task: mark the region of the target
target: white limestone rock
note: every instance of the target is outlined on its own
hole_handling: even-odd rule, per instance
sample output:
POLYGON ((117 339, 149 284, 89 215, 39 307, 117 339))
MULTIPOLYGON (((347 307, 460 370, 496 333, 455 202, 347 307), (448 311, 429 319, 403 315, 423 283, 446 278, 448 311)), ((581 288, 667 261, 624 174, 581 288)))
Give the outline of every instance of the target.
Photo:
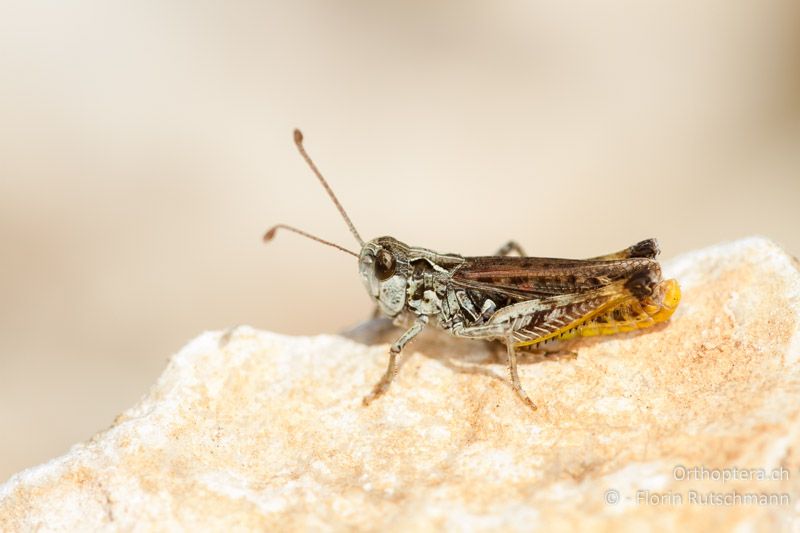
MULTIPOLYGON (((580 341, 575 347, 578 357, 524 356, 520 366, 522 384, 541 408, 535 414, 522 404, 508 385, 503 360, 488 343, 457 341, 432 332, 410 347, 390 392, 367 408, 360 401, 385 369, 387 345, 365 345, 340 336, 289 337, 243 327, 200 335, 175 356, 147 395, 89 442, 76 445, 64 456, 16 475, 0 487, 0 531, 57 530, 115 530, 382 529, 552 530, 556 528, 635 529, 648 525, 664 528, 797 528, 800 487, 800 276, 798 262, 768 240, 752 238, 687 254, 665 265, 666 274, 681 281, 684 299, 669 324, 642 332, 580 341), (780 480, 678 479, 733 474, 732 468, 779 472, 780 480), (789 502, 750 504, 730 501, 749 493, 788 496, 789 502), (692 493, 723 495, 720 504, 690 502, 692 493), (654 505, 654 495, 667 501, 654 505)), ((351 338, 385 338, 381 321, 351 332, 351 338)))

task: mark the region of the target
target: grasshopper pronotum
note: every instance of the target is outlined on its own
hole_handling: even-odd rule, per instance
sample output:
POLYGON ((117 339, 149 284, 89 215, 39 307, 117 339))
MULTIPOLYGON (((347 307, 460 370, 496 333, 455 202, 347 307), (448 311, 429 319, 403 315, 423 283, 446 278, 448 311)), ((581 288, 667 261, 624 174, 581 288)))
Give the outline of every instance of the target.
POLYGON ((663 280, 656 257, 659 252, 655 239, 645 240, 618 252, 582 260, 527 257, 517 242, 509 241, 492 256, 466 257, 455 254, 443 254, 425 248, 409 246, 391 237, 386 236, 364 241, 326 181, 304 149, 302 132, 294 130, 294 139, 296 146, 338 209, 361 248, 357 253, 287 225, 278 224, 267 231, 263 240, 271 241, 277 229, 286 229, 346 252, 358 258, 361 279, 383 315, 394 319, 397 325, 410 324, 406 331, 390 346, 388 369, 362 402, 367 405, 386 392, 397 371, 396 358, 406 344, 428 325, 438 326, 455 336, 474 339, 500 340, 506 345, 508 369, 513 390, 533 410, 536 406, 521 386, 517 370, 516 348, 584 336, 606 335, 646 328, 669 319, 680 301, 680 287, 675 279, 663 280))

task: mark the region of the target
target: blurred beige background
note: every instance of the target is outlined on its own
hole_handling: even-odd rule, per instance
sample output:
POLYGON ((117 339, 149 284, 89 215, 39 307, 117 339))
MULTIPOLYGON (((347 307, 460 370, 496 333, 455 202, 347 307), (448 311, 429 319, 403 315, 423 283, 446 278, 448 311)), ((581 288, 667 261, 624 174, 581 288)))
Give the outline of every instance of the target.
POLYGON ((660 238, 665 259, 688 250, 756 233, 771 237, 796 254, 800 251, 800 5, 797 1, 605 2, 328 2, 81 2, 3 2, 0 8, 0 243, 3 249, 0 282, 0 479, 54 456, 106 426, 145 392, 172 353, 200 332, 242 324, 293 334, 336 332, 367 316, 371 308, 349 256, 286 233, 266 248, 259 240, 264 229, 277 221, 293 224, 355 249, 353 238, 291 144, 292 127, 303 127, 309 148, 365 238, 388 233, 410 243, 467 254, 488 254, 510 237, 519 240, 532 255, 579 257, 617 250, 650 235, 660 238))

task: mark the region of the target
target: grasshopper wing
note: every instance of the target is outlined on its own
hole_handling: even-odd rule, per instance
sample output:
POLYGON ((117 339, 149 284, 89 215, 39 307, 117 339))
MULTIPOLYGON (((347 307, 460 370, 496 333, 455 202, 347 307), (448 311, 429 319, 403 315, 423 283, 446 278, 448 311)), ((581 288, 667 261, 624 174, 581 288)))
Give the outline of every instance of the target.
POLYGON ((637 285, 644 284, 640 292, 647 293, 647 286, 651 287, 661 279, 660 267, 655 259, 640 257, 634 258, 603 260, 596 259, 580 260, 549 258, 484 256, 480 257, 469 257, 453 271, 451 282, 456 286, 473 290, 504 294, 514 301, 570 294, 578 294, 604 287, 620 281, 637 293, 637 285))
POLYGON ((473 294, 489 295, 499 308, 488 320, 486 327, 502 326, 502 330, 509 332, 517 346, 530 345, 553 339, 566 339, 578 336, 606 335, 648 327, 668 319, 680 300, 679 286, 675 280, 662 280, 660 266, 653 258, 643 258, 574 260, 542 258, 478 257, 467 259, 452 275, 452 284, 473 294))

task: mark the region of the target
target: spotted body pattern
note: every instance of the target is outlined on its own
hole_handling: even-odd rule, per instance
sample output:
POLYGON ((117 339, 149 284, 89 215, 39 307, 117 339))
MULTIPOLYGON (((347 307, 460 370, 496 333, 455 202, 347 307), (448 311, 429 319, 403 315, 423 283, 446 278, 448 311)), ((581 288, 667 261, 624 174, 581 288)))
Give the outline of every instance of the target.
MULTIPOLYGON (((507 256, 464 257, 456 254, 441 254, 428 249, 408 246, 391 237, 381 237, 363 244, 359 259, 362 281, 383 314, 396 320, 398 324, 414 323, 392 348, 391 358, 426 325, 438 327, 458 337, 500 340, 506 344, 512 383, 518 384, 515 348, 531 346, 551 340, 563 340, 583 336, 605 335, 645 328, 669 319, 680 301, 680 290, 676 280, 663 280, 660 267, 655 258, 659 251, 655 240, 646 240, 620 252, 590 259, 578 260, 507 256)), ((364 403, 369 403, 387 389, 396 368, 391 361, 390 368, 364 403)), ((515 385, 515 389, 526 403, 536 408, 526 393, 515 385)), ((523 252, 518 245, 511 243, 499 251, 512 249, 523 252)))

